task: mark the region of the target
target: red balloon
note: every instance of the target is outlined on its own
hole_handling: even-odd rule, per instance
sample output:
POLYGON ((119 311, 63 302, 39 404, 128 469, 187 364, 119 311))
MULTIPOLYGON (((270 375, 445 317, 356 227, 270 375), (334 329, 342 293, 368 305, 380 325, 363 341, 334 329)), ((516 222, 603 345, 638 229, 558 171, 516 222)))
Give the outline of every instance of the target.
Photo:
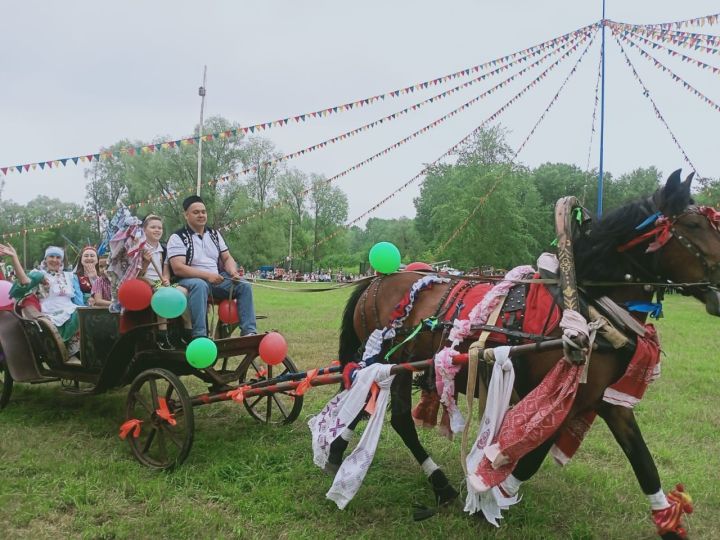
POLYGON ((141 311, 147 309, 150 305, 153 293, 151 286, 146 281, 139 279, 133 279, 123 282, 118 291, 118 298, 123 307, 129 311, 141 311))
POLYGON ((405 271, 433 271, 432 266, 426 263, 422 262, 412 262, 405 267, 405 271))
POLYGON ((287 356, 288 346, 286 341, 282 335, 276 332, 269 332, 261 341, 259 347, 259 352, 260 356, 264 362, 270 365, 276 365, 281 363, 287 356))
POLYGON ((237 301, 233 299, 231 300, 222 300, 218 307, 218 316, 222 323, 227 324, 235 324, 239 322, 237 307, 237 301))

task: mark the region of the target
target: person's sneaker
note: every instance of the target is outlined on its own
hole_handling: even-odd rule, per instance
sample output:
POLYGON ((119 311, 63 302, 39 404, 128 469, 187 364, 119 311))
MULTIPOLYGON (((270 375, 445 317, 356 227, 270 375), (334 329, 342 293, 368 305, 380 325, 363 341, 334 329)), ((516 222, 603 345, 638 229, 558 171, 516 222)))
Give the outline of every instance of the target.
POLYGON ((174 350, 175 348, 169 339, 167 331, 161 330, 157 332, 156 339, 156 343, 159 349, 165 351, 174 350))
POLYGON ((81 366, 81 361, 79 357, 75 356, 72 356, 68 358, 68 359, 65 363, 68 365, 77 366, 81 366))

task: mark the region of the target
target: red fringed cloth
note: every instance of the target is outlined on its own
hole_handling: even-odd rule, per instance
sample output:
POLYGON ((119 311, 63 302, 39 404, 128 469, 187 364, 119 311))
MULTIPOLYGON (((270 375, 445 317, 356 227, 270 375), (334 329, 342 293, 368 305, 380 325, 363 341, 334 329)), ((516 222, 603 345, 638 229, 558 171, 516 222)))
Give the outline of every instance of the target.
MULTIPOLYGON (((605 390, 603 400, 609 403, 629 408, 633 408, 642 398, 649 384, 658 378, 660 373, 660 345, 655 327, 651 324, 645 324, 645 336, 638 336, 636 350, 623 376, 615 383, 605 390)), ((595 419, 596 414, 593 410, 571 419, 559 436, 551 450, 551 454, 558 464, 565 465, 576 452, 595 419)))
POLYGON ((560 360, 546 376, 541 383, 513 408, 506 413, 496 442, 485 450, 485 454, 476 471, 468 476, 468 480, 478 492, 484 492, 499 484, 511 474, 519 459, 537 447, 555 432, 567 417, 575 397, 584 366, 560 360))

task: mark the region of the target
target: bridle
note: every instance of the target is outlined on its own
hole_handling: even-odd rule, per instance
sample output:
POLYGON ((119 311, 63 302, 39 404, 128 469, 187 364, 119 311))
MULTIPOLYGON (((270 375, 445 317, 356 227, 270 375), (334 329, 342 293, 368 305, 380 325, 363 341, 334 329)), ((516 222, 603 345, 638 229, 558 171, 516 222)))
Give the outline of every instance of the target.
MULTIPOLYGON (((689 206, 684 212, 671 217, 664 216, 659 211, 650 216, 635 229, 639 231, 653 223, 654 227, 618 247, 616 251, 623 253, 648 240, 652 240, 644 253, 655 253, 671 240, 674 236, 682 246, 701 262, 704 273, 704 279, 702 284, 712 284, 712 278, 715 273, 720 271, 720 261, 710 265, 705 255, 692 240, 678 231, 676 225, 679 219, 686 215, 695 214, 704 216, 709 222, 712 228, 720 234, 720 212, 710 206, 689 206)), ((634 266, 640 266, 633 258, 629 257, 634 266)))

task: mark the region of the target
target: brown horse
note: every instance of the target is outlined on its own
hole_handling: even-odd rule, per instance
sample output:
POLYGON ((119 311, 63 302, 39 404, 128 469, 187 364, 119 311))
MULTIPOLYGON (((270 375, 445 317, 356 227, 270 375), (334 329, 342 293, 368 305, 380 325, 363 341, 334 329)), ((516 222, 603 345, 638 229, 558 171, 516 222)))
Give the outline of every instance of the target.
MULTIPOLYGON (((710 208, 695 206, 690 193, 692 174, 683 183, 677 170, 657 192, 643 200, 629 204, 605 216, 576 238, 573 247, 577 278, 588 303, 604 294, 619 304, 631 300, 649 302, 655 293, 661 294, 661 284, 677 285, 683 294, 691 295, 705 303, 709 314, 720 316, 720 295, 716 286, 720 283, 720 213, 710 208), (649 229, 655 230, 655 234, 643 234, 649 229), (626 244, 629 249, 617 250, 626 244)), ((631 409, 602 401, 605 390, 623 376, 633 351, 600 347, 593 352, 586 383, 580 385, 566 422, 592 411, 603 418, 629 460, 642 490, 648 497, 655 510, 658 496, 664 501, 658 472, 631 409)), ((357 362, 369 333, 387 324, 394 309, 421 274, 408 272, 383 276, 359 285, 347 303, 342 322, 339 355, 341 363, 357 362)), ((457 493, 420 443, 411 414, 411 372, 395 376, 391 389, 391 423, 427 475, 440 505, 457 498, 457 493)), ((516 373, 515 389, 521 398, 538 385, 558 361, 558 350, 512 358, 516 373)), ((431 358, 442 346, 447 334, 434 330, 424 330, 391 356, 392 362, 431 358)), ((452 283, 436 285, 420 293, 404 325, 405 332, 437 312, 452 283)), ((516 492, 520 482, 528 480, 536 472, 555 441, 554 434, 520 459, 512 474, 517 485, 507 491, 516 492)), ((339 467, 349 437, 339 437, 332 443, 329 466, 339 467)), ((669 529, 657 528, 662 538, 681 538, 684 533, 677 520, 669 529)), ((463 388, 461 381, 467 374, 461 370, 456 388, 463 388)), ((349 429, 357 425, 359 416, 349 429)))

